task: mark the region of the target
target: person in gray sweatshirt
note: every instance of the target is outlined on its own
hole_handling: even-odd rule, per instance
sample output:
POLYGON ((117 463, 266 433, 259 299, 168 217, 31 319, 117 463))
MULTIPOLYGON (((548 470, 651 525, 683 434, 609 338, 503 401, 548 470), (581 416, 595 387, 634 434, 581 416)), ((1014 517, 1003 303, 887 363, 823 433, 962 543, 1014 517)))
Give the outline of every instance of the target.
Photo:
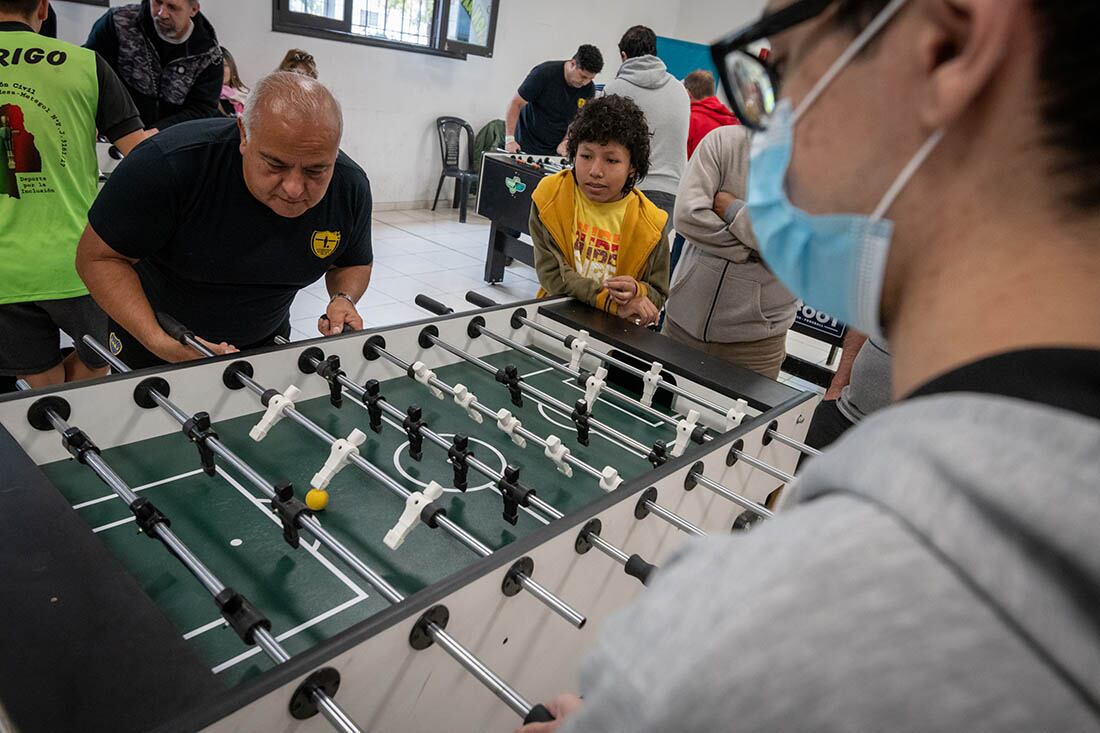
POLYGON ((758 125, 747 201, 762 256, 793 293, 815 306, 850 303, 842 317, 860 331, 890 338, 896 403, 867 417, 809 466, 788 491, 776 519, 746 533, 694 541, 662 567, 636 602, 607 622, 580 672, 581 695, 550 702, 558 721, 528 726, 527 732, 862 731, 1100 731, 1100 270, 1100 169, 1094 122, 1100 109, 1100 77, 1080 65, 1098 53, 1087 28, 1100 26, 1100 4, 1057 0, 770 0, 763 20, 717 46, 725 54, 766 34, 772 43, 771 72, 742 74, 740 90, 724 78, 727 95, 764 103, 736 110, 743 121, 758 125))
POLYGON ((703 138, 690 161, 677 196, 674 223, 677 232, 686 238, 681 261, 673 276, 663 332, 672 339, 776 380, 786 355, 786 334, 795 319, 797 300, 762 262, 745 203, 750 145, 749 131, 741 126, 723 126, 712 131, 703 138))
POLYGON ((652 135, 649 174, 637 186, 651 201, 668 214, 671 223, 678 187, 687 163, 686 147, 690 122, 690 98, 685 88, 668 71, 664 62, 657 55, 656 35, 650 28, 638 25, 626 31, 618 44, 623 62, 614 80, 605 85, 605 95, 619 95, 631 98, 644 113, 652 135))

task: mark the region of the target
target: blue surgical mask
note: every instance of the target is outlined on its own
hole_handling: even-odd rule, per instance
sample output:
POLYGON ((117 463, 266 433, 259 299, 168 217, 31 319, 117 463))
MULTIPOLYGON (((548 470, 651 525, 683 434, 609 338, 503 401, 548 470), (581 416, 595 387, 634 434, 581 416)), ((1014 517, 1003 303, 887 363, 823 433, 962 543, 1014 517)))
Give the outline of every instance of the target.
POLYGON ((749 173, 747 204, 761 256, 780 281, 806 303, 871 336, 882 337, 880 308, 883 284, 894 228, 893 223, 883 217, 944 135, 941 130, 933 135, 904 169, 871 215, 811 215, 793 205, 786 194, 786 180, 793 149, 794 129, 798 121, 839 73, 902 7, 907 0, 894 0, 860 35, 814 87, 796 111, 787 98, 779 102, 766 130, 755 135, 749 173))

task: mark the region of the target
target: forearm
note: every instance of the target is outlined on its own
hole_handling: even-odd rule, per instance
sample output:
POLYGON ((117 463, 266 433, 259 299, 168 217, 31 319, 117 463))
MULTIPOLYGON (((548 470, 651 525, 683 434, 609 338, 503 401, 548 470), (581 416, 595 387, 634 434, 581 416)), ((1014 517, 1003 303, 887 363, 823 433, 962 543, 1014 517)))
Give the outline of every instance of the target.
POLYGON ((143 290, 138 276, 132 264, 124 258, 108 257, 89 259, 77 256, 77 270, 95 301, 109 317, 148 348, 167 336, 156 320, 155 314, 143 290))
POLYGON ((361 298, 368 288, 372 272, 372 264, 363 266, 356 266, 333 268, 326 273, 326 285, 330 298, 338 293, 344 293, 356 302, 361 298))
POLYGON ((849 329, 845 336, 842 346, 842 356, 835 375, 825 396, 829 400, 838 399, 843 388, 849 384, 853 365, 861 349, 867 340, 867 336, 859 332, 849 329))
POLYGON ((520 113, 524 105, 514 99, 510 104, 505 117, 505 135, 514 138, 520 113))

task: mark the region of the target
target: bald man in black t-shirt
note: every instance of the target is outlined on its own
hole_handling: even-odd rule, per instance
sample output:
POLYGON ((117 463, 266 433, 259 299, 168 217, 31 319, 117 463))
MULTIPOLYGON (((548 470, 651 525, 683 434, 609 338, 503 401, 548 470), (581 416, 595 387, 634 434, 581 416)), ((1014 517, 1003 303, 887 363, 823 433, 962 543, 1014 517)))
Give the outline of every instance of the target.
POLYGON ((236 120, 202 120, 177 125, 140 146, 115 171, 89 213, 89 223, 77 251, 77 269, 95 299, 111 318, 110 349, 132 368, 186 360, 198 355, 168 336, 154 315, 161 311, 183 323, 219 354, 270 344, 276 336, 289 334, 289 308, 297 292, 324 275, 331 299, 317 326, 325 336, 364 326, 355 304, 368 287, 372 268, 370 187, 363 170, 339 150, 343 119, 337 102, 321 83, 301 75, 279 71, 256 84, 243 116, 236 120))

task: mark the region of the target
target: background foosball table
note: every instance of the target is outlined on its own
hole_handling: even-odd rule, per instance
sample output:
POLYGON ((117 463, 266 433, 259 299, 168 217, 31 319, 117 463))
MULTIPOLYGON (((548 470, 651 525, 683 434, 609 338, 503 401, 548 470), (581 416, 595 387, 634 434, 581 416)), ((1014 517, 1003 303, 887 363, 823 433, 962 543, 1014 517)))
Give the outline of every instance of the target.
POLYGON ((504 731, 539 710, 535 703, 576 686, 575 669, 607 616, 631 601, 670 553, 694 537, 740 530, 770 513, 763 502, 790 478, 817 398, 679 346, 661 336, 566 299, 539 301, 456 314, 421 298, 437 315, 424 321, 159 369, 121 374, 91 383, 0 398, 0 530, 6 541, 0 560, 0 706, 21 731, 98 730, 504 731))
POLYGON ((539 156, 524 154, 486 153, 483 159, 478 188, 477 213, 489 219, 491 223, 484 275, 485 282, 495 283, 502 282, 509 257, 534 267, 533 246, 519 238, 524 234, 529 235, 529 219, 531 208, 531 196, 543 177, 559 172, 568 166, 568 159, 554 156, 539 156))

